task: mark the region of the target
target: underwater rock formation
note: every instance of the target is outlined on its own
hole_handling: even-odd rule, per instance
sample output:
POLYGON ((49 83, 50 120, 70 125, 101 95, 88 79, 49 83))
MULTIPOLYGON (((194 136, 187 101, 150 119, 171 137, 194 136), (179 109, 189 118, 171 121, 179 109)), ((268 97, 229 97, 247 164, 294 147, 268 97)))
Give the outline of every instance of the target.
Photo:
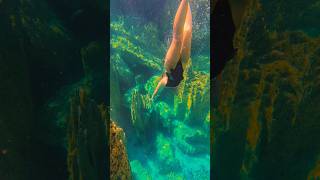
MULTIPOLYGON (((154 34, 158 34, 156 27, 150 23, 151 24, 144 24, 134 19, 129 19, 124 20, 124 18, 118 18, 110 23, 110 29, 112 34, 110 42, 111 50, 113 57, 117 54, 121 54, 121 58, 134 73, 138 74, 147 73, 139 70, 144 69, 150 72, 153 71, 161 71, 161 61, 159 55, 164 53, 165 48, 161 42, 157 38, 154 34), (133 29, 133 23, 137 29, 133 29), (147 51, 143 49, 151 49, 147 51)), ((117 63, 116 58, 111 61, 117 63)))
POLYGON ((130 166, 126 149, 125 142, 125 135, 122 129, 118 127, 115 123, 111 121, 110 124, 110 134, 109 138, 110 148, 110 178, 113 180, 123 179, 128 180, 132 179, 130 166))
POLYGON ((188 126, 181 122, 178 121, 173 123, 174 125, 172 126, 173 130, 174 137, 173 138, 180 149, 180 150, 186 154, 192 155, 196 155, 209 152, 210 145, 208 144, 209 140, 209 132, 199 128, 192 128, 188 126))
POLYGON ((160 170, 159 168, 160 173, 167 173, 171 171, 174 171, 181 168, 178 160, 176 159, 174 154, 175 152, 168 138, 164 137, 162 134, 158 134, 156 141, 157 152, 159 160, 163 165, 161 168, 160 170))
MULTIPOLYGON (((239 49, 234 59, 227 64, 222 76, 222 80, 219 95, 219 100, 215 107, 213 117, 214 123, 213 130, 214 134, 213 151, 212 155, 213 161, 212 169, 214 179, 306 179, 317 174, 317 158, 320 153, 320 144, 315 142, 320 136, 319 111, 314 107, 319 107, 319 77, 318 79, 320 41, 319 37, 313 37, 300 25, 296 24, 294 29, 292 23, 286 24, 296 17, 289 9, 294 9, 298 1, 276 1, 278 2, 253 0, 248 5, 244 20, 235 38, 235 44, 239 49), (279 3, 285 14, 275 13, 272 7, 279 3), (270 19, 269 16, 279 16, 275 19, 270 19), (300 31, 296 31, 299 26, 300 31)), ((299 9, 301 14, 307 13, 307 9, 299 9)), ((311 7, 315 2, 302 3, 311 7)))
POLYGON ((210 88, 209 90, 210 83, 209 78, 209 74, 199 71, 193 71, 186 75, 187 79, 184 83, 184 87, 180 86, 178 91, 180 91, 176 97, 175 95, 175 102, 174 106, 180 110, 176 114, 185 114, 184 121, 191 125, 196 126, 200 126, 200 128, 204 124, 209 111, 210 99, 210 88))
POLYGON ((159 171, 162 173, 167 173, 171 171, 175 171, 175 169, 179 169, 180 167, 179 161, 176 161, 178 160, 174 158, 175 156, 175 152, 168 138, 164 137, 162 134, 158 134, 156 142, 157 148, 158 157, 160 161, 161 161, 163 165, 159 171))
POLYGON ((148 170, 144 168, 140 162, 141 161, 135 160, 134 160, 130 162, 131 166, 136 168, 132 169, 134 175, 136 176, 133 176, 137 179, 152 179, 152 175, 151 177, 150 172, 146 171, 148 170))
POLYGON ((75 180, 82 179, 93 179, 91 180, 100 179, 107 179, 108 173, 107 165, 108 157, 106 124, 107 120, 106 114, 106 110, 102 107, 99 108, 95 102, 87 96, 85 91, 82 89, 80 89, 78 94, 75 94, 71 100, 70 111, 70 116, 68 122, 68 160, 67 158, 68 165, 69 179, 75 180))
POLYGON ((131 99, 130 97, 131 106, 130 111, 131 109, 131 122, 135 129, 136 133, 138 137, 142 142, 142 143, 153 138, 156 132, 154 127, 158 127, 159 121, 159 115, 155 113, 156 112, 151 109, 151 103, 152 103, 149 96, 140 94, 140 93, 137 89, 133 89, 131 92, 131 99))

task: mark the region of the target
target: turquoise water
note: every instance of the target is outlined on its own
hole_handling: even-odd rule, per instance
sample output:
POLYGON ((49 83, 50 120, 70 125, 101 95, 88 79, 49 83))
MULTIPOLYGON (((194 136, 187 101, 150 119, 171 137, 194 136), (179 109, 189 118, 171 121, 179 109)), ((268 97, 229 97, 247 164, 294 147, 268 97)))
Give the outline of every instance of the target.
POLYGON ((210 122, 209 101, 210 97, 209 80, 209 69, 210 65, 209 58, 209 1, 200 1, 190 4, 193 18, 193 32, 191 60, 185 71, 184 78, 178 88, 165 88, 152 103, 150 96, 155 88, 163 70, 162 62, 171 39, 172 23, 179 1, 114 1, 111 4, 111 62, 110 76, 111 84, 111 119, 124 129, 126 136, 126 145, 132 173, 134 179, 209 179, 210 173, 210 133, 209 128, 210 122))

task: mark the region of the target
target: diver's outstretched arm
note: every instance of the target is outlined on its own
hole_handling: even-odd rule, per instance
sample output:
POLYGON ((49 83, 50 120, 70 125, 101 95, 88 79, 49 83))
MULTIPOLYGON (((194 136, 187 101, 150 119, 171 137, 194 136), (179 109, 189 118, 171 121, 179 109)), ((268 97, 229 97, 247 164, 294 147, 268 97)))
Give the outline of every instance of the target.
POLYGON ((165 75, 164 75, 158 84, 156 88, 153 93, 153 94, 151 98, 153 99, 155 95, 159 92, 166 86, 168 79, 169 78, 165 75))

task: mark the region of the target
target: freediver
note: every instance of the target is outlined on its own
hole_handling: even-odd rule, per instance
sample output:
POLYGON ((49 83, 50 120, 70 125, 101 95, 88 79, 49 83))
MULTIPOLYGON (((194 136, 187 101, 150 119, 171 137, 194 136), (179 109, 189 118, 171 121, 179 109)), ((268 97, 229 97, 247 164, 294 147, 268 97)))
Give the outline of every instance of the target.
POLYGON ((183 79, 183 73, 189 60, 190 56, 191 45, 192 31, 192 16, 190 7, 189 0, 181 0, 180 4, 178 8, 174 19, 173 28, 173 37, 171 43, 164 59, 164 72, 156 88, 153 93, 152 98, 165 87, 169 87, 174 88, 178 86, 183 79))

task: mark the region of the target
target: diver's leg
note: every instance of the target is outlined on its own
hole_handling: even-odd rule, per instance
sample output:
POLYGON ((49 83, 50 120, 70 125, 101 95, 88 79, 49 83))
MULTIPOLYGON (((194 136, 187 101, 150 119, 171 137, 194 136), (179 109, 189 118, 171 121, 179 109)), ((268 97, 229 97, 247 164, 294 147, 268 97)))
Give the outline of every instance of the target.
POLYGON ((174 69, 180 57, 181 50, 183 38, 183 33, 186 16, 188 7, 187 4, 188 6, 187 0, 181 0, 181 2, 176 13, 173 26, 173 38, 169 48, 166 55, 165 60, 164 66, 167 72, 170 72, 170 69, 174 69))
POLYGON ((183 66, 184 67, 185 67, 190 57, 191 51, 192 32, 192 16, 191 9, 189 3, 188 4, 188 9, 186 17, 186 20, 184 25, 184 29, 182 45, 181 54, 181 59, 183 66))
POLYGON ((187 0, 181 0, 181 2, 176 13, 173 25, 173 39, 177 40, 181 40, 182 42, 182 38, 184 26, 187 13, 188 9, 188 4, 187 0))

